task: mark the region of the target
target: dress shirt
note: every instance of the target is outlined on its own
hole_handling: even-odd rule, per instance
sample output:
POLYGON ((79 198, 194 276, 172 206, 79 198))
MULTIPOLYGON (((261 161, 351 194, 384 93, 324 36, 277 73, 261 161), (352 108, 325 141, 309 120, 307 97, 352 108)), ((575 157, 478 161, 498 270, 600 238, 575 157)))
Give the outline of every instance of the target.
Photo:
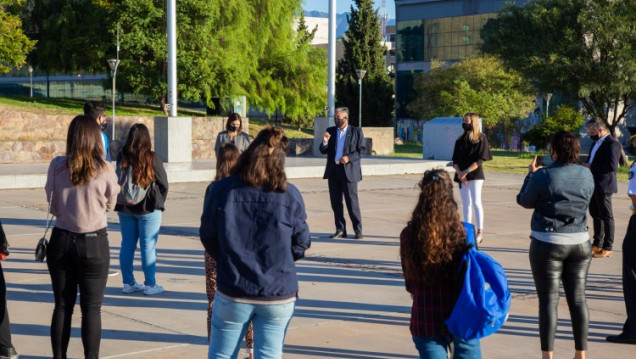
POLYGON ((337 138, 336 147, 335 158, 334 158, 336 163, 339 163, 342 157, 343 157, 344 143, 346 138, 346 134, 348 129, 348 125, 343 129, 337 128, 337 138))
POLYGON ((590 153, 590 155, 588 163, 592 163, 596 153, 598 149, 602 143, 609 134, 609 133, 604 136, 599 138, 595 143, 590 153))

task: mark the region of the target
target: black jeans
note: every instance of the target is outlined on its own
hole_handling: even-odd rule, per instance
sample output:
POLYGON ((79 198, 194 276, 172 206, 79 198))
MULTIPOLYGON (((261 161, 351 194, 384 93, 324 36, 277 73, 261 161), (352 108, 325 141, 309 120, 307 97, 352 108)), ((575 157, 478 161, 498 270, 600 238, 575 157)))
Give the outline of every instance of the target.
POLYGON ((8 348, 12 348, 11 336, 10 327, 9 317, 7 309, 6 290, 6 285, 4 276, 1 264, 0 266, 0 347, 8 348))
POLYGON ((557 309, 559 298, 559 283, 562 281, 571 318, 576 350, 587 350, 587 342, 589 322, 589 313, 585 296, 586 280, 592 256, 591 243, 587 241, 581 244, 571 245, 559 245, 540 241, 533 238, 531 242, 529 253, 531 267, 539 301, 539 327, 541 347, 541 351, 552 351, 557 327, 557 309))
POLYGON ((593 245, 608 250, 612 250, 613 246, 615 227, 612 208, 612 193, 602 193, 594 191, 589 206, 590 215, 593 219, 593 227, 594 231, 593 240, 593 245))
POLYGON ((344 216, 344 211, 342 202, 343 194, 355 234, 362 234, 361 216, 357 191, 358 182, 348 182, 344 169, 344 165, 336 165, 334 172, 328 178, 328 183, 331 206, 334 213, 335 225, 337 231, 346 231, 346 222, 344 216))
POLYGON ((623 253, 623 257, 622 261, 623 265, 622 272, 624 299, 626 307, 627 319, 624 325, 622 333, 625 336, 636 339, 636 214, 631 216, 623 243, 622 247, 623 253))
POLYGON ((71 331, 71 321, 78 290, 80 294, 80 306, 82 314, 81 333, 85 358, 98 358, 101 338, 101 307, 107 280, 110 257, 106 228, 91 233, 79 234, 54 227, 47 251, 47 263, 51 278, 55 301, 55 306, 52 318, 51 331, 51 341, 54 358, 62 359, 66 357, 71 331))

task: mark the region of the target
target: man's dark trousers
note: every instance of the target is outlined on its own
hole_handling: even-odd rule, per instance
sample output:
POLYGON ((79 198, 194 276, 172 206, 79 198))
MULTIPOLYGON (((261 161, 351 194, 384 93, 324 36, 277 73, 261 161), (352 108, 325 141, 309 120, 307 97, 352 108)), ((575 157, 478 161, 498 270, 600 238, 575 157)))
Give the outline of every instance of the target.
POLYGON ((328 178, 328 183, 331 205, 334 214, 336 230, 346 232, 346 222, 344 216, 344 211, 342 201, 343 194, 345 201, 352 223, 353 228, 356 234, 362 234, 361 217, 357 191, 358 182, 349 182, 346 177, 344 166, 352 164, 337 164, 333 172, 328 178))
POLYGON ((622 335, 636 340, 636 214, 633 214, 630 219, 626 235, 624 239, 622 247, 623 253, 623 267, 622 271, 623 277, 623 285, 624 299, 626 307, 627 319, 624 325, 622 335))
POLYGON ((601 249, 612 250, 613 245, 615 228, 612 207, 612 193, 604 193, 597 191, 595 191, 592 196, 589 207, 590 214, 593 219, 593 226, 594 232, 593 241, 593 245, 601 249))

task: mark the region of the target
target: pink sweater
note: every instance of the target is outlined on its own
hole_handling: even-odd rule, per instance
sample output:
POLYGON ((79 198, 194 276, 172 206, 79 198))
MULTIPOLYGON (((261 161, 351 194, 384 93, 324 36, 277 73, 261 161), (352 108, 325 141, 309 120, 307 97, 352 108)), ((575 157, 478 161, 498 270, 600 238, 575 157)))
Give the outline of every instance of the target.
POLYGON ((120 188, 117 181, 117 177, 111 164, 107 162, 107 167, 99 173, 87 184, 75 186, 71 183, 66 156, 61 156, 53 159, 50 164, 45 187, 47 201, 52 197, 50 213, 56 216, 55 227, 67 230, 76 233, 85 233, 92 232, 107 227, 106 212, 114 209, 120 188))

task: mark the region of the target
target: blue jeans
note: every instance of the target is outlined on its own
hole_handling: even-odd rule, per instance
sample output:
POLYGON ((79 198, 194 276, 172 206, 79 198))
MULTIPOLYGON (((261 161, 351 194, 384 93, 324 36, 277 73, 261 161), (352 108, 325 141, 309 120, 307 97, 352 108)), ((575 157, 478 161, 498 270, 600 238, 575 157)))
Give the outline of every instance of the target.
POLYGON ((253 304, 233 302, 216 293, 214 303, 208 359, 217 359, 236 358, 240 348, 240 343, 248 327, 249 321, 253 320, 254 338, 254 354, 256 359, 281 359, 285 334, 293 313, 295 304, 294 302, 283 304, 253 304))
POLYGON ((118 212, 122 237, 119 260, 124 284, 131 284, 135 282, 133 271, 133 260, 138 240, 140 248, 142 267, 145 277, 144 285, 149 286, 153 286, 157 283, 155 278, 156 270, 156 248, 162 216, 162 210, 155 210, 153 213, 138 215, 118 212))
POLYGON ((421 359, 448 359, 447 349, 451 343, 452 340, 453 343, 453 359, 481 359, 480 343, 478 339, 468 341, 455 337, 419 337, 413 336, 413 341, 419 353, 421 359))

